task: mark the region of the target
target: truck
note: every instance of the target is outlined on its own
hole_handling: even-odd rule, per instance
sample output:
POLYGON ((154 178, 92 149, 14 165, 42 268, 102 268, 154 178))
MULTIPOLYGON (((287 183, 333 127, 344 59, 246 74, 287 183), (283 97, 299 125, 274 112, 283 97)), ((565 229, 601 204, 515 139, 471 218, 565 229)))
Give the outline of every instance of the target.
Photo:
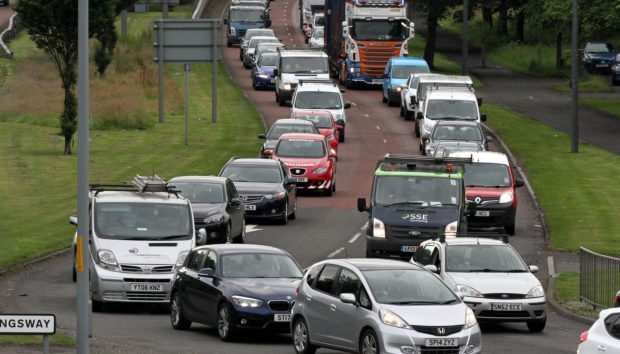
POLYGON ((315 13, 323 13, 325 6, 324 0, 299 0, 299 9, 300 19, 299 23, 302 30, 303 30, 315 13))
POLYGON ((269 9, 263 6, 237 5, 234 4, 229 7, 227 19, 226 17, 223 22, 226 27, 227 47, 231 47, 235 44, 239 44, 248 29, 259 28, 266 28, 271 26, 271 20, 269 17, 269 9))
POLYGON ((385 67, 390 57, 397 56, 406 56, 408 52, 408 40, 414 36, 414 24, 407 19, 407 6, 405 0, 325 0, 325 37, 326 51, 329 56, 331 73, 335 77, 348 88, 358 84, 381 85, 385 67))

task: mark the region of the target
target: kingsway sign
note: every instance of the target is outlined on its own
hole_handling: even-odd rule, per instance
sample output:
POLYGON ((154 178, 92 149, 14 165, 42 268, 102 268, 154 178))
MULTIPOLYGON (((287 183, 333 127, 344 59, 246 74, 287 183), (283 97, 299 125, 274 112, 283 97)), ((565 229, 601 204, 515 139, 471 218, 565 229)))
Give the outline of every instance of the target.
POLYGON ((42 335, 54 334, 56 331, 55 315, 47 314, 30 314, 26 315, 18 314, 0 314, 0 334, 44 334, 42 335))

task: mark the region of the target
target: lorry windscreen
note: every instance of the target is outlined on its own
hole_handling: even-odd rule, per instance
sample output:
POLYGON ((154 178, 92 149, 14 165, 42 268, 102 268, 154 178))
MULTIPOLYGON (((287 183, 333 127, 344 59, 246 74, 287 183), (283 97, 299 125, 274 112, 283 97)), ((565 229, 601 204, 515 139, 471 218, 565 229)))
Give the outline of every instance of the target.
POLYGON ((326 57, 320 57, 312 56, 304 57, 300 56, 298 57, 288 57, 282 58, 282 73, 328 73, 328 62, 326 57))
POLYGON ((424 207, 456 206, 461 200, 460 196, 461 194, 460 189, 461 181, 456 179, 440 177, 414 176, 377 176, 375 183, 374 198, 374 204, 382 206, 409 204, 424 207))
POLYGON ((451 119, 474 120, 478 120, 477 102, 475 101, 434 99, 429 101, 428 102, 426 108, 426 118, 435 120, 438 119, 451 119))
POLYGON ((404 21, 392 20, 354 20, 351 32, 352 37, 357 40, 395 41, 400 41, 406 39, 408 34, 407 29, 400 24, 404 21))
POLYGON ((263 10, 258 9, 254 10, 246 9, 231 9, 230 16, 230 22, 263 22, 263 17, 265 13, 263 10))

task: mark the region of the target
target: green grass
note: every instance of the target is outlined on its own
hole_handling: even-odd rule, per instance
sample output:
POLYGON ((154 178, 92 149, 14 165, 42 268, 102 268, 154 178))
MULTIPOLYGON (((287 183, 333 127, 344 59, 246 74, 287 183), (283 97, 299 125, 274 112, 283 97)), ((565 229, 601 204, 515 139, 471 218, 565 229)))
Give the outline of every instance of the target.
MULTIPOLYGON (((610 86, 610 81, 608 77, 603 77, 599 75, 594 75, 586 74, 579 78, 579 92, 613 92, 613 90, 610 86)), ((571 92, 570 81, 567 80, 563 83, 552 86, 553 90, 561 92, 571 92)))
POLYGON ((481 109, 489 116, 487 124, 503 138, 520 161, 533 187, 544 213, 550 233, 551 248, 576 252, 580 246, 609 255, 620 255, 620 245, 617 241, 617 236, 620 232, 620 205, 617 201, 620 197, 620 184, 617 179, 620 174, 620 156, 581 142, 578 154, 570 153, 570 137, 548 126, 513 112, 502 106, 486 104, 481 109))
MULTIPOLYGON (((255 157, 261 144, 255 136, 265 130, 257 109, 231 81, 222 63, 218 68, 218 124, 210 123, 211 101, 210 92, 211 66, 207 64, 194 65, 191 73, 189 146, 184 146, 184 124, 183 107, 167 107, 164 124, 155 123, 149 130, 111 131, 90 130, 90 183, 117 183, 128 180, 136 174, 149 174, 154 172, 165 178, 181 175, 200 175, 217 174, 221 166, 232 156, 255 157)), ((30 115, 33 120, 16 120, 0 121, 0 194, 6 196, 0 199, 0 235, 3 245, 0 249, 0 269, 70 245, 75 228, 68 224, 68 217, 76 212, 76 176, 77 156, 63 156, 63 139, 58 134, 56 113, 44 118, 24 111, 23 115, 30 115), (37 120, 45 120, 47 124, 37 124, 37 120)), ((167 65, 167 72, 176 91, 167 90, 170 95, 184 92, 183 78, 181 65, 167 65)), ((146 104, 157 108, 157 96, 143 92, 141 96, 147 97, 146 104)), ((9 82, 24 79, 14 77, 9 64, 1 62, 9 67, 7 77, 0 82, 9 82)), ((33 102, 42 102, 44 97, 33 94, 29 99, 33 102)), ((133 110, 140 112, 141 107, 127 106, 127 115, 133 110)), ((125 95, 124 100, 130 102, 139 98, 125 95)), ((31 55, 41 58, 40 53, 34 49, 31 55)), ((150 119, 157 121, 157 113, 151 114, 150 119)), ((91 103, 96 92, 91 88, 91 103)), ((4 108, 0 104, 0 117, 4 108)), ((142 21, 147 27, 150 21, 142 21)))
MULTIPOLYGON (((4 344, 6 345, 10 344, 19 345, 42 345, 43 341, 43 336, 39 335, 0 335, 0 345, 4 344)), ((55 334, 50 336, 49 339, 50 346, 75 346, 76 342, 75 339, 65 334, 60 332, 56 332, 55 334)))
POLYGON ((595 109, 620 117, 620 99, 616 98, 615 99, 607 98, 596 98, 586 97, 580 99, 580 102, 595 109))
POLYGON ((598 316, 598 311, 593 308, 593 306, 585 302, 579 301, 579 273, 575 272, 560 273, 555 281, 555 284, 553 296, 556 301, 563 307, 572 312, 595 320, 598 316))

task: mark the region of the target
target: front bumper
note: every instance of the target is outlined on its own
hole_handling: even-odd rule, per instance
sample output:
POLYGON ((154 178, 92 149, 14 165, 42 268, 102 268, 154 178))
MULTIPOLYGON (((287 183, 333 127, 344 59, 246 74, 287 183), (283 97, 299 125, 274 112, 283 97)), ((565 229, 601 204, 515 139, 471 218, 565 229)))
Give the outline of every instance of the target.
POLYGON ((283 216, 285 212, 286 197, 277 199, 268 199, 263 197, 263 198, 257 201, 249 202, 244 202, 243 205, 244 205, 246 218, 279 218, 283 216))
POLYGON ((400 104, 401 100, 401 98, 400 91, 395 89, 389 89, 388 91, 389 99, 391 102, 400 104))
POLYGON ((275 86, 274 79, 270 77, 264 78, 258 77, 257 75, 253 75, 253 83, 255 87, 262 88, 267 88, 271 89, 275 88, 275 86))
POLYGON ((275 319, 277 314, 282 315, 290 315, 290 311, 274 311, 270 309, 265 305, 258 308, 245 308, 234 305, 230 305, 231 309, 232 323, 235 330, 242 331, 262 331, 276 333, 286 333, 290 332, 290 321, 276 321, 275 319))
POLYGON ((410 247, 416 248, 423 242, 431 238, 432 237, 419 237, 407 239, 394 239, 388 235, 386 238, 379 238, 367 235, 366 240, 366 244, 368 256, 375 258, 394 258, 398 259, 409 260, 413 254, 414 251, 410 247), (411 249, 403 251, 403 247, 411 249))
POLYGON ((403 329, 381 324, 380 329, 381 334, 378 339, 381 343, 382 353, 392 354, 413 353, 456 353, 460 354, 467 353, 480 353, 482 349, 481 331, 478 325, 476 325, 467 329, 463 329, 456 333, 445 336, 438 336, 419 332, 414 329, 403 329), (457 339, 458 346, 442 347, 425 347, 426 339, 443 339, 445 338, 452 338, 457 339))
POLYGON ((478 320, 483 321, 519 322, 534 320, 541 320, 545 318, 547 314, 547 306, 545 297, 526 299, 509 299, 507 300, 501 299, 481 298, 465 297, 463 301, 473 310, 478 320), (521 311, 494 311, 491 304, 517 304, 521 304, 521 311))
POLYGON ((502 230, 506 227, 515 224, 516 209, 513 203, 507 203, 503 205, 499 204, 488 206, 483 206, 477 207, 476 211, 488 211, 489 216, 468 216, 468 231, 495 230, 502 230))
MULTIPOLYGON (((170 295, 174 273, 153 273, 149 274, 128 272, 119 272, 106 270, 98 266, 91 257, 91 278, 90 287, 93 300, 105 302, 130 303, 168 303, 170 299, 170 295), (162 291, 133 291, 130 284, 143 284, 162 285, 162 291)), ((174 271, 174 265, 170 265, 174 271)))
POLYGON ((296 182, 297 188, 299 190, 317 190, 322 191, 330 189, 332 186, 333 181, 333 177, 332 173, 328 171, 327 173, 321 174, 307 173, 303 175, 296 175, 291 173, 294 178, 303 179, 307 179, 307 181, 300 181, 296 182))

